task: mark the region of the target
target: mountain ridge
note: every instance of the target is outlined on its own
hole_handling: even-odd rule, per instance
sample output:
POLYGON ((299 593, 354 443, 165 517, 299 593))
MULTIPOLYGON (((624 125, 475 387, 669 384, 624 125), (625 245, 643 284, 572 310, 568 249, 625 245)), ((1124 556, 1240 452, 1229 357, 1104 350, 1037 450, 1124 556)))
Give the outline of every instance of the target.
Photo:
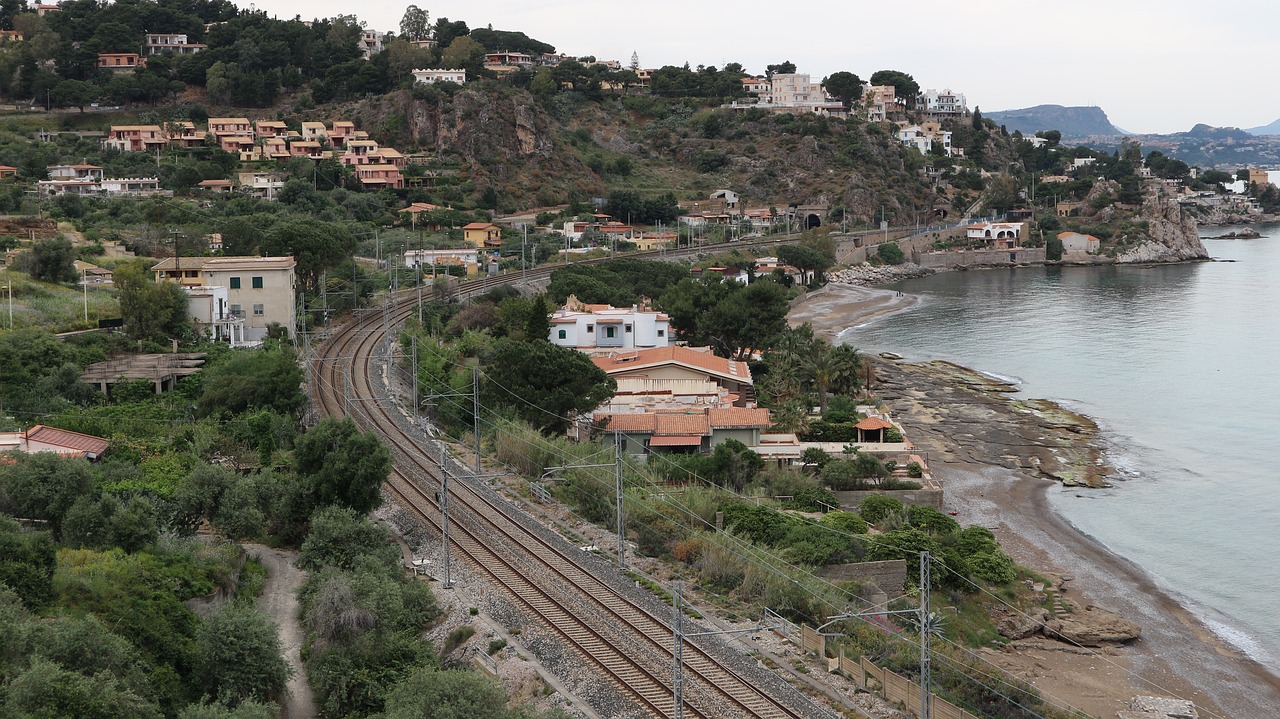
POLYGON ((1010 132, 1019 131, 1026 135, 1042 131, 1059 130, 1065 138, 1071 139, 1104 136, 1121 136, 1127 134, 1112 124, 1102 108, 1094 106, 1067 106, 1052 104, 1045 104, 1032 107, 983 113, 986 117, 1004 126, 1010 132))

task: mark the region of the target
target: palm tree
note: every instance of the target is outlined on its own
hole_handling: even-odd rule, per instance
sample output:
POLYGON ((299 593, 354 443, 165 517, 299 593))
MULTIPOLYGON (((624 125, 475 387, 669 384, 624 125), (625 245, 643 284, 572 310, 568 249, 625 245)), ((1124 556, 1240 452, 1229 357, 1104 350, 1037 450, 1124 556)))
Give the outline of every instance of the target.
POLYGON ((842 390, 851 386, 855 386, 859 361, 857 350, 844 345, 832 346, 823 342, 812 355, 807 365, 807 370, 818 393, 820 411, 825 414, 828 394, 834 389, 842 390))

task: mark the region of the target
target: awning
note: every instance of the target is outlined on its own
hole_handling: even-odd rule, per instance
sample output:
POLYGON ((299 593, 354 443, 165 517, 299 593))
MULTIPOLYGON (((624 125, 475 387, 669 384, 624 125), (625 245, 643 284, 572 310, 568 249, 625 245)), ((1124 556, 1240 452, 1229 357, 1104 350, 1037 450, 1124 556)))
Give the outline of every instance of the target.
POLYGON ((701 445, 703 437, 699 436, 656 436, 651 439, 649 443, 650 447, 675 446, 697 446, 701 445))

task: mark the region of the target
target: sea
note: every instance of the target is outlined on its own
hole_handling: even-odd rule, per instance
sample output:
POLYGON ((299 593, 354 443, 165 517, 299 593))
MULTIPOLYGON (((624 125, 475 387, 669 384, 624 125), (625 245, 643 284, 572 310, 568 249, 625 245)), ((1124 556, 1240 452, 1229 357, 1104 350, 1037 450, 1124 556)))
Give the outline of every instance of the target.
MULTIPOLYGON (((1097 421, 1105 435, 1110 463, 1118 469, 1110 490, 1051 489, 1050 505, 1080 530, 1141 567, 1223 639, 1276 672, 1280 667, 1280 516, 1280 225, 1257 225, 1263 239, 1203 241, 1214 262, 1145 267, 1042 267, 943 273, 887 286, 922 298, 915 308, 845 330, 841 340, 866 352, 890 351, 911 359, 944 359, 1015 382, 1024 396, 1050 398, 1097 421)), ((1204 237, 1224 234, 1241 227, 1201 228, 1204 237)))

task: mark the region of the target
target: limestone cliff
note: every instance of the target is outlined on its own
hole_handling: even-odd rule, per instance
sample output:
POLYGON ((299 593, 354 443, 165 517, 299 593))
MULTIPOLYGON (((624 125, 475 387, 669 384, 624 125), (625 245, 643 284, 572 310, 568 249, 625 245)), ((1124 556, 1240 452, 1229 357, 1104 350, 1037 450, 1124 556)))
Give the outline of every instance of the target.
POLYGON ((364 101, 353 113, 359 125, 382 142, 433 155, 441 166, 462 167, 462 177, 471 185, 465 191, 481 192, 490 188, 519 206, 554 203, 570 195, 582 197, 604 194, 604 184, 573 152, 567 150, 557 136, 557 125, 527 92, 513 89, 493 90, 465 88, 452 92, 432 91, 416 94, 404 90, 364 101))
POLYGON ((1196 219, 1172 198, 1162 192, 1156 191, 1148 194, 1142 206, 1139 219, 1146 223, 1146 235, 1138 239, 1138 244, 1116 256, 1116 263, 1173 262, 1209 258, 1208 253, 1200 239, 1196 219))

